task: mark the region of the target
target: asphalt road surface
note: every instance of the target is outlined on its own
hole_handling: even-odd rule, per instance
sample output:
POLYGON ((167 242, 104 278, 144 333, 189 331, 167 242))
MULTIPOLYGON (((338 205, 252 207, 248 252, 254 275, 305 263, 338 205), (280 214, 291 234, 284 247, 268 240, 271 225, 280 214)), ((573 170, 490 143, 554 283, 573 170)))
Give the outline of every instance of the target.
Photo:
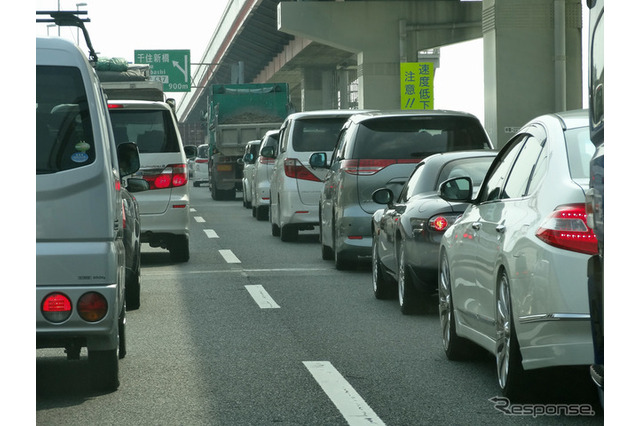
POLYGON ((317 231, 301 231, 299 241, 287 244, 272 236, 269 222, 258 221, 242 205, 240 194, 236 201, 212 201, 206 187, 191 188, 191 258, 188 263, 172 264, 167 251, 142 245, 141 309, 127 312, 127 357, 120 361, 120 389, 111 393, 95 393, 89 381, 85 349, 79 361, 67 361, 62 350, 36 350, 37 423, 44 425, 140 425, 349 425, 604 424, 603 414, 586 370, 553 370, 534 375, 526 401, 504 401, 497 384, 494 359, 482 351, 470 355, 469 360, 454 363, 445 358, 440 339, 440 328, 435 303, 422 315, 402 316, 396 300, 376 301, 372 292, 370 264, 366 263, 351 271, 337 271, 331 262, 322 260, 317 231))

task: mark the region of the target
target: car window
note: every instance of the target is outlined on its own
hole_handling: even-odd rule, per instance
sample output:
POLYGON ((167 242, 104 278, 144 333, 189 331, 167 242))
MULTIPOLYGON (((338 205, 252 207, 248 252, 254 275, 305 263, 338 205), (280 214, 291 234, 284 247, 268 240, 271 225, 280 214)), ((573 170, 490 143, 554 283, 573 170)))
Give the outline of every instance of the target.
POLYGON ((83 82, 80 70, 74 67, 50 66, 36 66, 36 174, 52 173, 84 166, 93 163, 95 159, 95 151, 90 114, 83 82))
POLYGON ((483 202, 496 200, 500 198, 502 187, 515 160, 525 141, 528 136, 524 133, 513 138, 500 152, 498 156, 492 165, 491 169, 486 177, 478 197, 478 202, 483 202))
POLYGON ((433 154, 442 152, 477 149, 491 149, 490 143, 480 123, 476 120, 469 117, 386 117, 362 122, 357 137, 353 159, 421 159, 433 154))
POLYGON ((572 129, 565 131, 565 137, 570 173, 572 179, 588 179, 590 175, 589 169, 590 161, 595 152, 595 147, 590 139, 588 126, 583 128, 572 129))
POLYGON ((208 145, 200 145, 198 148, 197 157, 202 158, 207 158, 208 156, 208 152, 209 148, 208 145))
POLYGON ((398 202, 403 203, 413 196, 420 193, 425 192, 426 183, 427 179, 423 179, 423 176, 428 178, 428 174, 422 172, 425 170, 424 163, 420 162, 413 171, 406 183, 403 187, 398 197, 398 202))
POLYGON ((348 117, 324 117, 322 118, 304 119, 296 120, 293 127, 292 143, 294 151, 299 152, 330 151, 334 151, 340 130, 344 124, 348 117))
POLYGON ((115 139, 117 144, 124 142, 136 142, 140 153, 157 153, 180 152, 180 148, 170 111, 166 110, 159 110, 111 109, 110 113, 115 139))
POLYGON ((543 149, 544 141, 530 135, 525 141, 524 145, 517 158, 505 185, 501 198, 520 198, 527 195, 527 191, 531 177, 537 162, 543 149))
POLYGON ((455 160, 445 164, 435 182, 435 186, 429 190, 434 190, 438 188, 442 182, 449 179, 466 176, 471 178, 474 187, 480 187, 493 160, 493 157, 477 157, 475 158, 467 158, 455 160))
POLYGON ((345 149, 346 150, 347 141, 351 139, 353 131, 357 126, 350 125, 351 123, 347 121, 346 127, 342 129, 338 139, 336 147, 331 159, 331 165, 336 161, 340 161, 346 157, 345 149))

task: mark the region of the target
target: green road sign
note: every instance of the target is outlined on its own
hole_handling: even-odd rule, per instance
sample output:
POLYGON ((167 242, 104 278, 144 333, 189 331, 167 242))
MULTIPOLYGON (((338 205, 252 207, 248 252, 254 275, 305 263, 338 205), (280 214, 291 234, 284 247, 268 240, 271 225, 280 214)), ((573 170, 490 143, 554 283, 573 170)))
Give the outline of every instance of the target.
POLYGON ((190 72, 190 50, 134 50, 135 63, 140 64, 150 64, 151 80, 162 81, 164 92, 189 92, 191 87, 190 72))
POLYGON ((434 107, 434 86, 433 82, 434 76, 434 68, 433 63, 426 62, 422 63, 415 63, 400 63, 401 91, 401 110, 432 110, 434 107))

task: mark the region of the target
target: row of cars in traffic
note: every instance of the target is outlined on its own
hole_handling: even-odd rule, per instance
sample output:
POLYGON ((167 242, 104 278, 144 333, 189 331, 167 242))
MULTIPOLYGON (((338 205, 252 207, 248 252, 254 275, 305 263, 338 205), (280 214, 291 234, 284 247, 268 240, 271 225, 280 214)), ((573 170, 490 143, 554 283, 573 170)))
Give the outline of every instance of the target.
POLYGON ((319 228, 321 258, 333 261, 337 269, 346 269, 366 260, 371 262, 373 293, 377 299, 397 298, 403 314, 422 312, 431 296, 437 299, 444 352, 450 360, 465 358, 474 344, 495 355, 499 385, 507 397, 516 397, 527 387, 525 371, 557 366, 587 366, 594 361, 586 283, 587 259, 598 250, 596 238, 586 223, 585 196, 589 181, 589 162, 595 150, 590 140, 587 110, 542 115, 525 124, 500 151, 495 149, 478 119, 470 114, 447 111, 404 112, 364 111, 320 111, 291 114, 281 127, 246 145, 243 204, 260 220, 270 220, 272 235, 294 242, 300 230, 319 228))
MULTIPOLYGON (((80 359, 81 348, 86 348, 94 387, 103 390, 116 390, 119 385, 119 360, 126 355, 126 311, 140 307, 140 244, 144 243, 168 249, 172 260, 182 262, 189 260, 189 193, 187 164, 174 110, 167 101, 108 100, 98 68, 98 58, 89 41, 90 53, 88 59, 73 42, 58 38, 36 38, 36 348, 64 348, 68 360, 80 359)), ((80 27, 86 35, 83 23, 73 12, 36 12, 51 17, 38 21, 80 27)))

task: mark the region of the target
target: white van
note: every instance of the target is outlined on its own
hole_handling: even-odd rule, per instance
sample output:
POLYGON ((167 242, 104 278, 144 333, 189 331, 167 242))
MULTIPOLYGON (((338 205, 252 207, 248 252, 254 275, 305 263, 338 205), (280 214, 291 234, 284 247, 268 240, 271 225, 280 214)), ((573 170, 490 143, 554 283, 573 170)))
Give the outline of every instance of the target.
MULTIPOLYGON (((106 390, 115 390, 119 387, 118 362, 125 354, 125 250, 123 242, 123 202, 121 192, 121 178, 137 171, 139 164, 138 151, 134 144, 124 144, 116 150, 105 98, 94 70, 83 54, 72 42, 61 39, 36 38, 36 348, 64 348, 68 359, 79 359, 81 347, 86 347, 95 387, 106 390)), ((131 179, 129 189, 135 184, 143 190, 147 184, 139 179, 131 179)))

